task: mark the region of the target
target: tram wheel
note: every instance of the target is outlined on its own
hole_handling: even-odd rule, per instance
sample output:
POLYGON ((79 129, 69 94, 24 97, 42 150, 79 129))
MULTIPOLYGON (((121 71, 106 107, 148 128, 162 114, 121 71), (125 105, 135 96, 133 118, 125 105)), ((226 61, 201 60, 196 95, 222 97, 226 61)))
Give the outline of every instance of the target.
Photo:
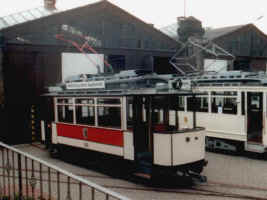
POLYGON ((244 154, 244 143, 239 143, 238 145, 237 143, 236 150, 235 154, 238 156, 240 156, 244 154))
POLYGON ((267 160, 267 152, 264 152, 263 155, 263 160, 267 160))
POLYGON ((59 158, 60 157, 60 153, 59 149, 56 145, 52 145, 49 147, 49 151, 50 157, 55 158, 59 158))

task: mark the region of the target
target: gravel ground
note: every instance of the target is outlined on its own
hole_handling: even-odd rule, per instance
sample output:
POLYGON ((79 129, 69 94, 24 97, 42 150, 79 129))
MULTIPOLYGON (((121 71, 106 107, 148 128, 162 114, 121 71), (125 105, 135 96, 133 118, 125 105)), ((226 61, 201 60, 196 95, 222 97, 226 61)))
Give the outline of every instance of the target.
POLYGON ((117 178, 111 177, 102 173, 97 172, 93 170, 64 162, 61 160, 50 158, 47 152, 42 145, 37 145, 42 148, 37 148, 36 146, 26 145, 18 145, 17 148, 40 158, 50 163, 60 167, 77 175, 80 175, 89 180, 112 190, 132 199, 157 200, 170 200, 174 199, 193 200, 207 200, 214 199, 218 200, 223 199, 254 199, 252 198, 246 198, 246 196, 255 197, 260 197, 257 199, 267 199, 267 161, 240 156, 227 155, 207 152, 206 154, 206 158, 209 162, 203 173, 208 179, 208 183, 199 184, 194 188, 197 190, 179 189, 163 189, 159 188, 158 191, 153 191, 154 189, 148 186, 131 182, 117 178), (214 192, 219 192, 218 195, 214 196, 214 192), (235 196, 225 196, 225 195, 233 194, 235 196), (237 194, 242 196, 236 196, 237 194))

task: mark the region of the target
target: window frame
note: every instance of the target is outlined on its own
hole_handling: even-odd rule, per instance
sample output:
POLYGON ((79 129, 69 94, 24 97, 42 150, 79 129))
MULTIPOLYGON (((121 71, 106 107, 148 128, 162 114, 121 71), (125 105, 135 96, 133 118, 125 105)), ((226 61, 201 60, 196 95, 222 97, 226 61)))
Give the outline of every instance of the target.
POLYGON ((239 115, 239 108, 238 104, 240 97, 240 93, 237 89, 236 91, 211 91, 210 94, 210 107, 211 105, 210 113, 219 114, 218 112, 214 112, 212 107, 213 99, 216 98, 222 98, 223 100, 222 99, 223 104, 222 109, 222 113, 219 113, 222 114, 239 115), (236 104, 232 104, 235 106, 235 113, 225 113, 223 110, 225 104, 225 100, 227 99, 235 99, 236 104), (215 94, 221 92, 225 94, 215 94), (226 94, 228 93, 234 93, 232 94, 226 94))
POLYGON ((122 130, 125 126, 124 127, 124 122, 123 107, 124 103, 123 98, 127 98, 122 96, 118 97, 96 97, 90 96, 88 97, 54 97, 54 107, 55 113, 54 111, 55 118, 55 122, 58 123, 63 123, 75 125, 87 126, 92 127, 122 130), (119 108, 120 112, 120 127, 99 126, 98 119, 98 108, 101 108, 99 107, 106 108, 119 108), (84 106, 95 109, 94 110, 94 123, 92 124, 85 124, 77 123, 76 109, 79 107, 83 107, 84 106), (59 109, 60 105, 65 107, 69 106, 69 109, 72 110, 72 122, 64 121, 58 119, 60 119, 59 114, 59 109), (100 99, 108 99, 110 100, 114 99, 119 100, 118 103, 113 104, 103 103, 99 103, 98 100, 100 99), (79 100, 88 100, 86 101, 94 100, 91 102, 86 103, 82 103, 76 102, 79 100))

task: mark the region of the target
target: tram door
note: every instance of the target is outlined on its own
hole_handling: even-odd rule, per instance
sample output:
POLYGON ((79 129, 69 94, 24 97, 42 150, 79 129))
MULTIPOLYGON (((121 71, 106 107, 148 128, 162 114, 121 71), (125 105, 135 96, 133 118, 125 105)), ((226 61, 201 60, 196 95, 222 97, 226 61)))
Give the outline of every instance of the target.
POLYGON ((40 109, 41 120, 45 121, 44 122, 45 141, 46 148, 47 146, 48 148, 50 144, 51 146, 52 129, 51 125, 54 120, 54 109, 53 98, 43 97, 41 100, 40 106, 39 111, 40 109))
POLYGON ((248 92, 247 95, 247 138, 248 142, 258 143, 262 143, 263 119, 263 93, 259 92, 248 92))
POLYGON ((148 97, 136 96, 134 97, 133 98, 133 126, 134 142, 135 154, 136 160, 144 160, 148 161, 152 163, 152 154, 150 146, 151 138, 151 130, 149 126, 149 120, 145 113, 148 113, 145 111, 144 113, 144 110, 146 106, 148 97))

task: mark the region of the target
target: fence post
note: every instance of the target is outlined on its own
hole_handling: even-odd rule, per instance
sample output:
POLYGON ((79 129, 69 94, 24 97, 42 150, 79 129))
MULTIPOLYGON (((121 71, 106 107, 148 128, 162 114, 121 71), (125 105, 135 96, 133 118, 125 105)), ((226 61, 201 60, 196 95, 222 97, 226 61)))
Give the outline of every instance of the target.
POLYGON ((20 154, 16 154, 18 155, 18 171, 19 185, 19 199, 22 199, 22 175, 21 160, 21 155, 20 154))

